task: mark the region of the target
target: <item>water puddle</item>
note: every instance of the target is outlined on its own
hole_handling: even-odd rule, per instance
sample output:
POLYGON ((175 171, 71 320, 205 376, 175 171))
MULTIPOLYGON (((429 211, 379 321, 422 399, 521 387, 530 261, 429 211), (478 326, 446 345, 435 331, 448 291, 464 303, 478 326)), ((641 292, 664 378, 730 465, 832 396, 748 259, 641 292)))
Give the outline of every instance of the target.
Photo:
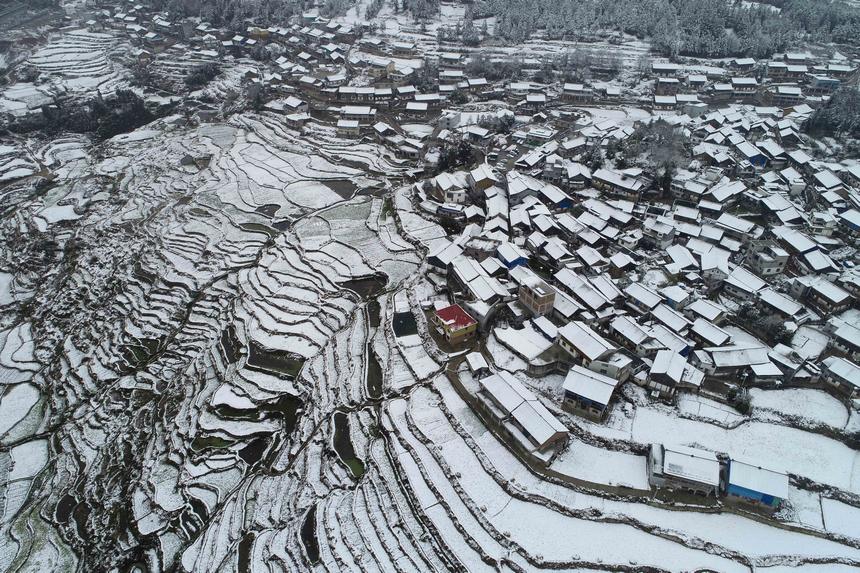
POLYGON ((388 279, 386 275, 380 273, 371 276, 344 281, 337 284, 342 288, 350 289, 355 292, 363 299, 375 298, 387 285, 388 279))
POLYGON ((273 350, 267 349, 252 340, 249 346, 249 354, 247 362, 248 367, 276 374, 283 375, 293 379, 299 374, 305 360, 293 354, 282 350, 273 350))
POLYGON ((410 312, 395 312, 393 319, 392 325, 396 338, 417 334, 418 332, 418 327, 414 315, 410 312))
POLYGON ((367 361, 366 384, 366 388, 368 395, 372 398, 379 398, 382 396, 383 384, 383 375, 381 366, 375 352, 369 343, 366 348, 367 361))
POLYGON ((342 412, 336 412, 334 416, 335 431, 333 443, 334 447, 340 458, 351 471, 354 477, 359 478, 364 474, 365 467, 362 461, 356 457, 353 445, 351 441, 349 427, 349 420, 347 414, 342 412))
POLYGON ((311 564, 315 564, 319 562, 320 554, 318 542, 316 535, 316 505, 311 508, 306 516, 301 528, 301 540, 306 552, 307 557, 311 564))
POLYGON ((357 187, 350 179, 335 179, 333 180, 329 180, 321 181, 321 183, 333 191, 344 200, 349 199, 355 194, 357 187))

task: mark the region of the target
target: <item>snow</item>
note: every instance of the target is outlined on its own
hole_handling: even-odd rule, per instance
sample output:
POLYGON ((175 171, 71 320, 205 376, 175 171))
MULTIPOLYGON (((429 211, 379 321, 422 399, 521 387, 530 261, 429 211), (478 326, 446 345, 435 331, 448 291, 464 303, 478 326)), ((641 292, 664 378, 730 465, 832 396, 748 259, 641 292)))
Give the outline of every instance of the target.
POLYGON ((821 505, 824 517, 824 523, 827 530, 833 532, 855 539, 860 539, 860 509, 829 498, 822 497, 821 501, 821 505))
MULTIPOLYGON (((688 511, 673 511, 648 505, 606 499, 572 491, 566 486, 545 481, 531 472, 485 428, 444 378, 437 378, 434 385, 442 394, 445 403, 476 442, 478 449, 458 446, 459 440, 441 436, 433 441, 443 446, 443 453, 455 447, 457 454, 446 455, 444 459, 459 466, 461 479, 476 480, 481 484, 469 489, 471 497, 484 503, 488 508, 487 515, 495 515, 491 508, 514 504, 506 501, 506 494, 498 493, 474 456, 473 450, 486 455, 481 457, 500 473, 499 478, 518 490, 528 492, 574 510, 587 510, 601 515, 629 516, 641 522, 654 525, 666 532, 680 532, 683 539, 702 539, 754 556, 781 554, 829 554, 833 551, 854 555, 858 553, 856 549, 847 549, 828 541, 775 528, 733 514, 705 514, 688 511)), ((668 548, 660 563, 664 566, 670 564, 679 570, 695 570, 696 559, 675 546, 668 548)), ((540 527, 539 521, 545 518, 530 513, 522 513, 522 519, 529 521, 523 526, 550 536, 548 542, 553 539, 553 534, 540 527)), ((581 530, 576 522, 572 525, 556 523, 564 532, 605 537, 607 531, 589 533, 581 530)), ((645 544, 637 546, 642 557, 633 557, 642 565, 651 546, 647 536, 630 542, 645 544)), ((412 409, 429 410, 433 408, 422 396, 412 400, 412 409)), ((611 556, 611 562, 623 562, 623 554, 607 547, 605 556, 611 556)), ((441 431, 440 425, 428 418, 419 428, 430 427, 435 434, 441 431)), ((569 547, 579 535, 558 542, 569 547)), ((716 566, 719 571, 733 570, 728 564, 716 566)), ((515 521, 516 507, 509 516, 511 524, 515 521)), ((511 525, 512 532, 520 528, 511 525)))
POLYGON ((19 422, 26 417, 32 408, 38 401, 40 397, 39 389, 35 385, 27 383, 13 385, 8 387, 0 398, 0 435, 5 434, 19 422))
POLYGON ((226 384, 220 386, 213 396, 212 401, 213 406, 225 405, 238 410, 248 410, 253 409, 257 406, 252 400, 245 396, 237 394, 235 390, 226 384))
POLYGON ((722 425, 728 425, 737 424, 746 418, 739 413, 732 407, 705 397, 687 393, 681 393, 678 397, 678 407, 680 412, 692 417, 703 418, 716 422, 722 425))
POLYGON ((646 457, 619 451, 615 451, 590 445, 572 438, 568 448, 554 460, 550 469, 579 479, 612 486, 623 486, 643 490, 649 490, 647 475, 647 461, 646 457))
MULTIPOLYGON (((611 557, 611 562, 622 563, 659 564, 669 561, 686 563, 693 568, 709 567, 722 571, 744 571, 742 567, 714 556, 688 549, 669 541, 651 536, 628 525, 576 518, 555 512, 540 504, 526 501, 510 496, 485 472, 474 470, 479 464, 471 450, 462 440, 446 434, 434 440, 452 470, 459 473, 458 483, 477 507, 487 507, 485 514, 496 530, 509 533, 511 538, 532 555, 540 555, 547 560, 582 559, 593 563, 611 557)), ((424 400, 415 400, 410 402, 417 426, 433 438, 443 427, 432 422, 437 413, 423 405, 424 400)), ((395 424, 404 432, 402 417, 406 404, 396 400, 390 408, 395 424)), ((410 440, 426 467, 431 463, 426 448, 417 441, 410 440)), ((444 491, 446 478, 433 482, 444 491)), ((408 472, 410 483, 419 478, 408 472)), ((444 536, 456 535, 457 531, 445 531, 444 536)))
POLYGON ((13 466, 7 477, 9 482, 33 477, 44 467, 48 460, 48 440, 44 439, 36 439, 14 446, 10 450, 13 466))
POLYGON ((810 389, 765 390, 754 388, 750 390, 751 405, 755 412, 760 409, 771 410, 780 414, 807 419, 814 422, 831 426, 835 428, 843 428, 848 423, 849 413, 844 404, 832 395, 820 390, 810 389))

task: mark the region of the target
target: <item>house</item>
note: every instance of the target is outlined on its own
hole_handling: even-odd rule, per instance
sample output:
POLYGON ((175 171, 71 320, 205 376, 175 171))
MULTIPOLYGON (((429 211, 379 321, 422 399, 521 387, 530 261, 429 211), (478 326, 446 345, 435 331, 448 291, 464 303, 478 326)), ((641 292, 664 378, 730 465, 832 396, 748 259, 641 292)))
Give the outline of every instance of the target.
POLYGON ((613 337, 618 341, 626 348, 640 357, 645 357, 654 356, 663 346, 654 337, 647 328, 641 325, 627 315, 619 315, 612 318, 609 324, 609 330, 613 337))
POLYGON ((704 379, 704 373, 688 363, 687 359, 683 356, 670 349, 659 350, 655 357, 645 381, 645 386, 663 398, 672 398, 678 389, 684 388, 695 391, 699 389, 704 379))
POLYGON ((670 285, 660 289, 660 293, 666 300, 669 307, 677 311, 683 310, 693 299, 693 298, 689 292, 680 286, 676 285, 670 285))
POLYGON ((544 316, 552 312, 556 293, 555 289, 550 286, 538 277, 534 275, 530 275, 522 281, 519 288, 518 299, 523 306, 534 316, 544 316))
POLYGON ((619 195, 626 198, 638 199, 639 196, 644 189, 644 184, 638 177, 630 176, 624 172, 603 168, 599 168, 592 175, 592 185, 596 188, 604 191, 608 193, 619 195))
POLYGON ((498 185, 500 179, 495 174, 490 166, 486 163, 482 163, 470 172, 468 176, 467 181, 471 189, 477 193, 482 193, 489 188, 498 185))
POLYGON ((750 380, 754 382, 780 382, 783 377, 782 371, 769 360, 769 347, 740 343, 729 346, 705 348, 694 352, 690 360, 710 376, 724 378, 734 381, 741 380, 750 380))
POLYGON ((680 81, 678 78, 668 77, 657 78, 654 93, 657 95, 664 95, 673 96, 678 93, 680 85, 680 81))
POLYGON ((573 412, 598 421, 604 419, 616 388, 619 383, 616 379, 600 374, 579 366, 573 366, 566 376, 563 385, 564 392, 563 407, 573 412))
POLYGON ((787 251, 771 243, 767 243, 763 245, 754 245, 752 254, 749 259, 749 264, 752 271, 762 277, 768 277, 780 274, 784 271, 790 257, 787 251))
POLYGON ((664 444, 652 443, 649 450, 647 465, 649 483, 654 487, 658 488, 686 490, 706 497, 712 495, 717 497, 720 485, 720 463, 715 454, 704 450, 680 446, 669 446, 664 444))
POLYGON ((491 306, 503 299, 509 297, 509 291, 501 284, 499 280, 489 274, 482 265, 473 259, 462 254, 453 258, 448 266, 448 277, 454 284, 455 288, 458 286, 468 292, 466 294, 476 301, 491 306))
POLYGON ((824 193, 828 191, 840 191, 844 186, 843 181, 838 178, 832 171, 826 169, 814 173, 813 178, 813 183, 815 187, 820 193, 824 193))
POLYGON ((732 237, 742 242, 760 237, 763 231, 752 222, 735 216, 730 213, 723 213, 716 219, 716 226, 732 237))
POLYGON ((748 161, 753 168, 758 169, 762 169, 768 164, 768 156, 756 146, 743 139, 735 145, 735 149, 740 159, 748 161))
POLYGON ((755 96, 758 89, 758 81, 753 77, 735 77, 731 79, 731 83, 734 97, 740 99, 746 99, 755 96))
POLYGON ((395 71, 395 62, 378 58, 373 58, 368 63, 367 71, 369 76, 376 79, 384 78, 388 76, 390 72, 395 71))
POLYGON ((638 312, 642 314, 646 314, 653 310, 658 305, 662 302, 662 297, 651 289, 639 283, 632 283, 625 288, 624 292, 628 298, 628 303, 638 312))
POLYGON ((490 370, 489 365, 481 352, 472 352, 466 355, 466 362, 471 374, 475 379, 479 379, 489 374, 490 370))
POLYGON ((358 138, 361 134, 361 127, 358 120, 339 119, 336 125, 337 129, 337 134, 339 137, 352 138, 358 138))
POLYGON ((474 336, 477 331, 477 321, 473 318, 458 304, 454 304, 435 311, 433 321, 448 342, 453 345, 461 344, 474 336))
POLYGON ((852 324, 847 323, 843 323, 833 330, 829 344, 833 348, 838 352, 843 353, 856 362, 860 360, 860 328, 852 324))
POLYGON ((561 98, 563 101, 580 105, 590 103, 593 99, 593 91, 582 84, 574 83, 565 83, 563 86, 561 98))
POLYGON ((509 242, 504 242, 499 245, 496 254, 500 261, 509 269, 513 268, 520 265, 527 265, 529 256, 528 253, 521 248, 514 244, 509 242))
POLYGON ((674 110, 677 104, 677 99, 675 95, 654 95, 653 98, 652 106, 654 110, 665 111, 674 110))
POLYGON ((765 288, 758 293, 758 302, 760 307, 766 311, 799 322, 807 315, 806 309, 796 301, 790 297, 771 288, 765 288))
POLYGON ((665 249, 671 245, 674 241, 676 232, 674 227, 653 217, 649 217, 644 221, 642 226, 643 236, 648 239, 658 248, 665 249))
POLYGON ((264 107, 265 110, 283 114, 308 113, 309 110, 308 103, 294 96, 289 96, 289 97, 268 102, 264 107))
POLYGON ((501 426, 517 441, 524 447, 538 454, 546 454, 564 445, 568 438, 567 428, 538 400, 537 396, 529 390, 513 375, 506 371, 500 372, 479 380, 479 397, 483 399, 485 406, 501 426), (526 444, 518 436, 524 436, 527 440, 526 444))
POLYGON ((851 398, 853 398, 860 394, 860 366, 844 358, 835 356, 830 356, 822 361, 822 378, 824 382, 831 385, 839 392, 851 398))
POLYGON ((444 69, 447 68, 459 69, 465 66, 465 59, 463 55, 458 53, 443 53, 439 55, 439 66, 444 69))
POLYGON ((661 323, 665 325, 670 329, 681 334, 685 334, 691 323, 681 314, 666 304, 660 304, 651 311, 651 316, 661 323))
POLYGON ((349 105, 341 107, 340 119, 357 121, 360 125, 369 126, 375 123, 376 111, 374 108, 367 106, 352 106, 349 105))
POLYGON ((839 226, 844 232, 844 233, 850 237, 856 237, 860 236, 860 212, 856 209, 849 209, 837 215, 839 226))
POLYGON ((749 301, 753 300, 757 293, 767 286, 766 282, 745 268, 740 266, 736 266, 724 282, 724 292, 729 295, 744 301, 749 301))
POLYGON ((733 457, 727 463, 726 499, 730 501, 748 504, 773 512, 778 509, 783 500, 787 499, 789 492, 789 479, 787 473, 764 468, 752 463, 745 462, 733 457))
POLYGON ((292 113, 285 116, 284 119, 285 124, 289 127, 300 131, 302 130, 306 122, 310 120, 311 116, 306 113, 292 113))
POLYGON ((702 318, 714 324, 718 325, 723 323, 727 317, 727 309, 720 305, 712 301, 706 299, 700 298, 689 304, 684 310, 685 314, 692 320, 698 318, 702 318))
POLYGON ((807 303, 814 307, 821 312, 828 315, 844 311, 850 306, 852 299, 851 294, 824 278, 816 275, 795 277, 791 284, 789 292, 793 298, 807 303))
POLYGON ((668 62, 652 62, 652 73, 658 77, 673 77, 678 75, 682 69, 679 64, 668 62))
POLYGON ((727 332, 710 322, 702 318, 696 318, 690 329, 690 336, 698 343, 706 347, 717 347, 728 343, 731 339, 731 335, 727 332))
POLYGON ((440 269, 447 269, 449 264, 457 257, 463 254, 464 250, 459 244, 445 240, 440 242, 434 249, 428 252, 427 257, 427 263, 440 269))
POLYGON ((390 47, 393 55, 397 57, 408 58, 414 55, 416 50, 416 46, 414 42, 398 41, 392 43, 390 47))
POLYGON ((453 173, 442 172, 432 180, 436 193, 447 203, 460 204, 466 202, 467 197, 466 186, 466 182, 462 172, 453 173))
POLYGON ((575 359, 579 359, 585 367, 589 367, 593 362, 606 360, 616 351, 616 347, 605 339, 582 321, 573 321, 559 329, 556 343, 575 359))
POLYGON ((529 109, 533 111, 538 111, 544 108, 547 102, 547 98, 545 94, 541 93, 531 93, 527 94, 525 100, 520 104, 524 107, 529 109))

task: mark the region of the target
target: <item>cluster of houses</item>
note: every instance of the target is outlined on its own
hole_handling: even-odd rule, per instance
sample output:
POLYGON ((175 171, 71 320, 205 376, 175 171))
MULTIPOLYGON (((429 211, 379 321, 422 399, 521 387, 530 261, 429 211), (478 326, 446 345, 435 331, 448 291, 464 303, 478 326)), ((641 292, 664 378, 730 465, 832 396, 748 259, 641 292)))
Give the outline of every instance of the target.
POLYGON ((831 94, 842 85, 856 83, 858 67, 844 56, 820 57, 807 52, 776 54, 768 61, 758 61, 752 58, 735 58, 724 67, 700 66, 687 66, 670 62, 656 62, 651 65, 654 78, 652 102, 654 109, 665 110, 680 110, 691 115, 697 115, 708 109, 708 105, 742 102, 783 108, 798 105, 807 102, 814 103, 831 94))
POLYGON ((599 169, 592 173, 580 164, 575 170, 583 182, 563 187, 513 168, 505 173, 484 163, 468 171, 447 172, 414 185, 415 198, 423 211, 462 228, 460 235, 439 241, 427 258, 436 282, 473 317, 483 332, 491 334, 525 362, 532 376, 554 371, 566 373, 564 406, 597 420, 606 415, 618 385, 630 379, 649 389, 655 398, 672 399, 678 391, 698 391, 708 379, 755 384, 824 384, 847 397, 857 396, 860 328, 839 316, 855 304, 860 270, 855 267, 859 196, 851 167, 812 160, 798 149, 776 153, 777 144, 765 146, 749 134, 762 124, 765 137, 781 123, 750 113, 713 113, 685 129, 704 143, 716 132, 727 137, 710 150, 731 157, 732 165, 721 167, 697 158, 673 183, 669 196, 655 197, 640 169, 599 169), (821 362, 804 358, 782 342, 772 346, 745 331, 734 315, 739 307, 752 307, 765 316, 777 316, 791 329, 814 324, 829 340, 826 352, 835 356, 821 362), (754 158, 752 171, 739 176, 750 160, 737 146, 767 148, 778 157, 754 158), (663 285, 650 285, 641 280, 643 265, 663 277, 663 285))
MULTIPOLYGON (((140 46, 136 55, 144 63, 158 60, 161 51, 175 56, 177 51, 212 62, 227 56, 248 65, 245 77, 250 94, 264 89, 268 99, 296 98, 306 103, 303 110, 266 106, 269 111, 282 111, 288 126, 301 130, 310 121, 332 124, 341 138, 374 138, 403 158, 420 159, 432 170, 439 148, 462 139, 489 150, 491 161, 515 159, 519 168, 531 174, 542 168, 540 177, 564 189, 601 185, 635 199, 647 185, 641 174, 600 170, 593 173, 570 158, 596 143, 625 142, 634 130, 608 121, 580 125, 581 114, 569 111, 569 107, 627 103, 659 111, 675 110, 677 120, 702 138, 697 152, 703 161, 752 172, 766 159, 774 165, 787 159, 788 148, 799 143, 800 127, 817 104, 841 85, 857 82, 858 64, 839 54, 817 57, 807 53, 777 54, 769 62, 740 57, 719 68, 655 61, 645 75, 653 85, 653 96, 623 84, 593 58, 588 73, 591 83, 539 83, 532 80, 544 65, 538 58, 520 58, 521 77, 496 82, 468 72, 470 57, 457 51, 424 54, 414 42, 369 35, 361 24, 340 23, 321 17, 315 8, 279 26, 260 27, 249 23, 243 32, 215 27, 197 18, 179 18, 134 1, 118 4, 94 0, 88 27, 120 29, 140 46), (473 116, 449 109, 453 93, 474 101, 503 101, 508 105, 489 122, 500 121, 506 114, 531 117, 531 124, 506 136, 498 135, 491 126, 479 125, 473 116), (765 123, 744 121, 739 125, 729 116, 722 125, 714 117, 705 125, 695 125, 711 108, 733 102, 752 105, 765 123), (405 131, 400 125, 425 122, 436 130, 405 131), (745 146, 762 128, 771 134, 768 140, 745 146), (506 150, 529 145, 529 152, 510 159, 506 150), (270 56, 262 61, 251 59, 267 49, 270 56), (561 138, 571 127, 578 128, 575 137, 561 138), (779 111, 788 108, 796 111, 783 115, 779 111), (724 152, 728 144, 738 153, 724 152)), ((779 175, 795 189, 802 187, 801 178, 790 171, 779 175)))
POLYGON ((735 459, 725 455, 720 455, 702 449, 654 443, 650 445, 647 463, 649 484, 656 488, 688 492, 708 497, 724 498, 728 501, 761 509, 767 512, 774 512, 789 495, 789 478, 786 473, 762 467, 750 461, 735 459))
MULTIPOLYGON (((848 310, 857 306, 860 283, 857 249, 860 232, 860 166, 852 160, 822 159, 812 152, 803 126, 815 109, 809 105, 758 105, 732 104, 693 115, 681 111, 661 116, 687 145, 688 155, 666 188, 656 183, 657 174, 638 166, 620 166, 608 156, 601 167, 591 168, 587 157, 596 148, 604 152, 633 138, 637 127, 539 112, 504 135, 476 125, 466 112, 449 109, 440 116, 433 137, 457 136, 482 150, 484 161, 466 169, 445 171, 413 184, 413 197, 421 212, 458 231, 435 242, 428 255, 429 281, 475 323, 472 328, 504 347, 523 362, 530 377, 560 372, 564 379, 559 407, 598 422, 609 414, 623 384, 638 383, 655 399, 672 401, 682 392, 700 392, 728 402, 728 390, 740 387, 788 385, 823 388, 848 401, 860 397, 860 321, 848 310), (788 344, 790 337, 804 327, 824 339, 818 352, 812 355, 788 344), (776 341, 744 321, 741 310, 780 324, 787 335, 776 341)), ((487 370, 485 356, 478 352, 467 362, 480 387, 476 395, 507 432, 535 455, 548 460, 565 445, 567 434, 551 412, 515 378, 487 370)), ((713 459, 703 491, 776 506, 784 494, 770 471, 736 461, 713 459)), ((657 471, 657 461, 649 468, 655 485, 684 479, 667 466, 657 471)))

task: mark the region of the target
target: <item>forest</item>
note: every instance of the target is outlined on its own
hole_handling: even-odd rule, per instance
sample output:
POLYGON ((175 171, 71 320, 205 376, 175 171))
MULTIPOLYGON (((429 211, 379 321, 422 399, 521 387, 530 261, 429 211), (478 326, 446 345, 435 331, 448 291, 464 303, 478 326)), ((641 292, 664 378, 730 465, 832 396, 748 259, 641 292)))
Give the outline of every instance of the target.
POLYGON ((592 40, 605 36, 606 31, 624 32, 644 39, 650 37, 654 50, 670 58, 678 56, 716 57, 741 56, 766 57, 777 51, 785 50, 802 39, 826 42, 853 42, 860 31, 860 10, 844 3, 813 0, 774 0, 768 3, 716 2, 709 0, 619 0, 612 2, 597 0, 481 0, 474 8, 475 18, 495 16, 497 20, 495 35, 507 41, 518 42, 525 40, 538 30, 544 30, 549 39, 592 40))
MULTIPOLYGON (((667 57, 688 56, 709 58, 739 56, 766 57, 804 41, 846 43, 854 42, 860 33, 860 10, 842 1, 802 0, 770 0, 754 3, 735 0, 720 2, 708 0, 540 0, 479 0, 467 6, 466 18, 454 28, 442 30, 441 41, 459 41, 473 46, 488 37, 485 24, 478 30, 472 20, 495 17, 497 21, 493 35, 496 41, 516 43, 530 38, 535 32, 543 31, 548 39, 562 39, 588 42, 605 38, 608 32, 625 33, 650 40, 655 51, 667 57)), ((315 5, 307 0, 155 0, 159 7, 179 16, 199 16, 213 24, 241 31, 251 22, 264 26, 280 24, 315 5)), ((439 13, 439 0, 373 0, 365 9, 365 18, 374 18, 385 3, 393 6, 395 12, 410 12, 417 22, 429 20, 439 13)), ((321 15, 328 17, 342 14, 355 4, 355 0, 324 0, 320 8, 321 15)))

